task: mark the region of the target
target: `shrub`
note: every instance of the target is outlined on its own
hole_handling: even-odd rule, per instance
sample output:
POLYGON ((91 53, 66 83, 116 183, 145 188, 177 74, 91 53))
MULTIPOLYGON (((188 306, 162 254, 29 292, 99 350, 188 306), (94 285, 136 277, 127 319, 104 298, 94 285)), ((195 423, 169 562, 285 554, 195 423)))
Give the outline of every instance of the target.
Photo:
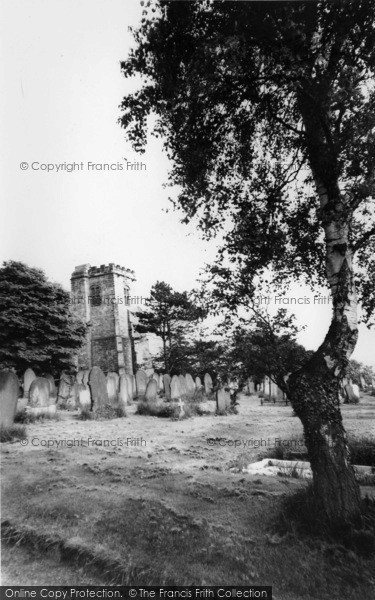
POLYGON ((37 422, 42 422, 51 420, 54 421, 59 421, 60 417, 58 413, 53 413, 55 414, 48 413, 37 415, 33 413, 29 412, 25 409, 16 415, 15 420, 16 423, 27 424, 31 424, 37 422))
POLYGON ((16 440, 20 440, 27 439, 26 430, 25 426, 19 425, 12 425, 6 427, 4 426, 0 427, 0 443, 10 442, 16 440))
POLYGON ((138 404, 136 414, 143 415, 154 416, 162 418, 168 418, 173 417, 174 412, 178 406, 176 406, 172 403, 161 403, 157 401, 152 402, 144 400, 138 400, 138 404))
POLYGON ((349 441, 350 459, 352 464, 359 465, 375 466, 375 439, 368 437, 363 437, 359 439, 350 436, 349 441))
POLYGON ((127 416, 125 409, 122 407, 114 407, 107 403, 104 407, 93 411, 86 409, 81 410, 81 412, 78 418, 80 420, 86 421, 87 420, 109 420, 118 418, 122 418, 127 416))

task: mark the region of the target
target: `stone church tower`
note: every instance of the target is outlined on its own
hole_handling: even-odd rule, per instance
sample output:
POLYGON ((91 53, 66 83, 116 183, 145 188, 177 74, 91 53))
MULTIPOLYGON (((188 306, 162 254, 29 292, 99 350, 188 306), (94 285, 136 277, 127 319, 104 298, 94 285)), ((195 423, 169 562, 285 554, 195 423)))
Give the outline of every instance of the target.
POLYGON ((133 272, 111 262, 108 266, 92 267, 88 264, 80 265, 76 267, 71 277, 72 309, 77 316, 89 325, 86 341, 82 347, 78 357, 78 369, 87 369, 98 365, 104 372, 115 371, 121 374, 133 374, 131 330, 128 307, 129 285, 133 272))

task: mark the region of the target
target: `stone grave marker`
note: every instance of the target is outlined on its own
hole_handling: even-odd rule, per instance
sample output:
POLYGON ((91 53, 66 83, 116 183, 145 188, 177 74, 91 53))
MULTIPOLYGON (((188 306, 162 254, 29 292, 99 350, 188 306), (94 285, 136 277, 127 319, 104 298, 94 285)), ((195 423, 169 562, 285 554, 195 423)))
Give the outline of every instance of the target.
POLYGON ((179 378, 180 387, 181 397, 185 397, 188 395, 188 391, 185 377, 181 374, 177 377, 179 378))
POLYGON ((78 403, 80 408, 82 412, 89 412, 91 409, 91 397, 89 387, 82 384, 78 384, 78 389, 79 399, 78 403))
POLYGON ((108 398, 109 402, 113 407, 117 406, 118 400, 118 378, 117 374, 109 372, 107 375, 106 381, 107 387, 108 398))
POLYGON ((180 399, 182 394, 180 386, 180 381, 178 376, 174 375, 172 378, 170 386, 171 394, 171 398, 172 400, 176 400, 180 399))
POLYGON ((57 398, 57 390, 53 376, 49 374, 44 374, 43 377, 49 381, 50 387, 50 394, 53 398, 57 398))
POLYGON ((191 375, 192 374, 187 373, 185 376, 185 380, 187 389, 187 393, 189 397, 193 397, 195 393, 196 387, 193 379, 191 375))
POLYGON ((153 378, 148 382, 145 394, 145 398, 148 402, 151 401, 156 401, 157 397, 157 381, 153 378))
POLYGON ((205 393, 208 395, 212 392, 213 388, 213 384, 211 376, 207 373, 204 376, 204 381, 205 393))
POLYGON ((165 396, 167 400, 170 400, 171 398, 171 378, 169 374, 164 374, 163 376, 164 390, 165 396))
POLYGON ((56 411, 56 400, 50 396, 50 383, 45 377, 37 377, 31 384, 29 391, 29 402, 27 408, 29 412, 38 416, 46 414, 54 414, 56 411))
POLYGON ((95 411, 99 410, 105 407, 105 405, 109 404, 109 401, 107 389, 107 382, 104 374, 100 367, 94 366, 91 370, 89 376, 89 386, 91 393, 92 405, 92 409, 95 411))
POLYGON ((144 370, 138 370, 136 374, 137 397, 144 397, 146 392, 147 382, 148 384, 148 378, 144 370))
POLYGON ((35 372, 30 368, 27 368, 23 376, 23 396, 28 398, 29 389, 31 384, 36 378, 35 372))
POLYGON ((17 405, 19 393, 19 382, 15 373, 7 371, 0 371, 0 425, 3 427, 9 427, 13 425, 17 409, 17 405))

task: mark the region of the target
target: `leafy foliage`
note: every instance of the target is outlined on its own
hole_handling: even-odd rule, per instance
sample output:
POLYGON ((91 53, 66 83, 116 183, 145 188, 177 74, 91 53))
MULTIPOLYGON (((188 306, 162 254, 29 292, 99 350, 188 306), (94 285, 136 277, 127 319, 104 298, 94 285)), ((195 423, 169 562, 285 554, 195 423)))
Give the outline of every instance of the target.
POLYGON ((57 376, 62 370, 71 368, 74 363, 73 357, 75 352, 82 344, 85 333, 85 325, 72 316, 70 309, 70 295, 59 285, 48 281, 43 271, 29 267, 21 262, 9 261, 0 269, 0 362, 1 368, 15 368, 20 375, 28 366, 39 372, 48 372, 57 376))
POLYGON ((186 351, 189 344, 189 337, 199 321, 205 314, 202 308, 196 306, 193 300, 187 292, 175 292, 170 285, 164 282, 157 282, 152 288, 147 303, 148 311, 137 311, 138 323, 135 330, 140 334, 147 333, 153 333, 160 337, 163 343, 163 347, 161 355, 155 359, 159 367, 169 373, 186 371, 185 363, 186 351))
POLYGON ((207 0, 183 2, 161 1, 145 9, 141 27, 134 32, 136 47, 121 65, 125 76, 143 75, 144 87, 123 99, 121 123, 137 151, 144 151, 148 114, 157 113, 154 135, 163 137, 166 150, 174 165, 169 180, 183 188, 175 204, 185 212, 185 221, 194 218, 208 237, 223 230, 223 242, 216 264, 210 268, 214 289, 214 304, 220 302, 232 306, 247 302, 257 286, 272 280, 274 285, 282 285, 293 279, 305 280, 310 285, 326 282, 323 226, 335 210, 349 223, 349 241, 357 256, 357 287, 367 321, 374 310, 375 234, 374 215, 375 129, 375 90, 371 83, 375 64, 374 3, 370 0, 338 2, 232 2, 207 0), (318 192, 311 188, 313 182, 322 182, 332 200, 322 210, 318 192))

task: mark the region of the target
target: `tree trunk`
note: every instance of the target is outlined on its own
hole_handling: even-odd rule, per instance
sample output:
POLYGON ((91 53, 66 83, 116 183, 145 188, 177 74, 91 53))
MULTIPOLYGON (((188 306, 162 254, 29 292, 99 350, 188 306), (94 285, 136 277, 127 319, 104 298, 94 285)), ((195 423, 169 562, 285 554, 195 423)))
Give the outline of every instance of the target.
POLYGON ((289 394, 293 408, 302 422, 313 474, 313 483, 317 507, 319 511, 322 523, 332 525, 359 524, 361 520, 361 503, 359 487, 355 477, 354 470, 350 463, 346 432, 343 426, 340 408, 339 384, 345 374, 349 359, 355 346, 358 334, 357 317, 357 304, 352 263, 352 256, 348 236, 349 229, 343 203, 340 199, 338 189, 336 198, 333 202, 323 182, 315 177, 321 205, 322 223, 325 231, 327 279, 331 290, 333 303, 333 314, 330 327, 323 343, 306 366, 289 377, 289 394))

